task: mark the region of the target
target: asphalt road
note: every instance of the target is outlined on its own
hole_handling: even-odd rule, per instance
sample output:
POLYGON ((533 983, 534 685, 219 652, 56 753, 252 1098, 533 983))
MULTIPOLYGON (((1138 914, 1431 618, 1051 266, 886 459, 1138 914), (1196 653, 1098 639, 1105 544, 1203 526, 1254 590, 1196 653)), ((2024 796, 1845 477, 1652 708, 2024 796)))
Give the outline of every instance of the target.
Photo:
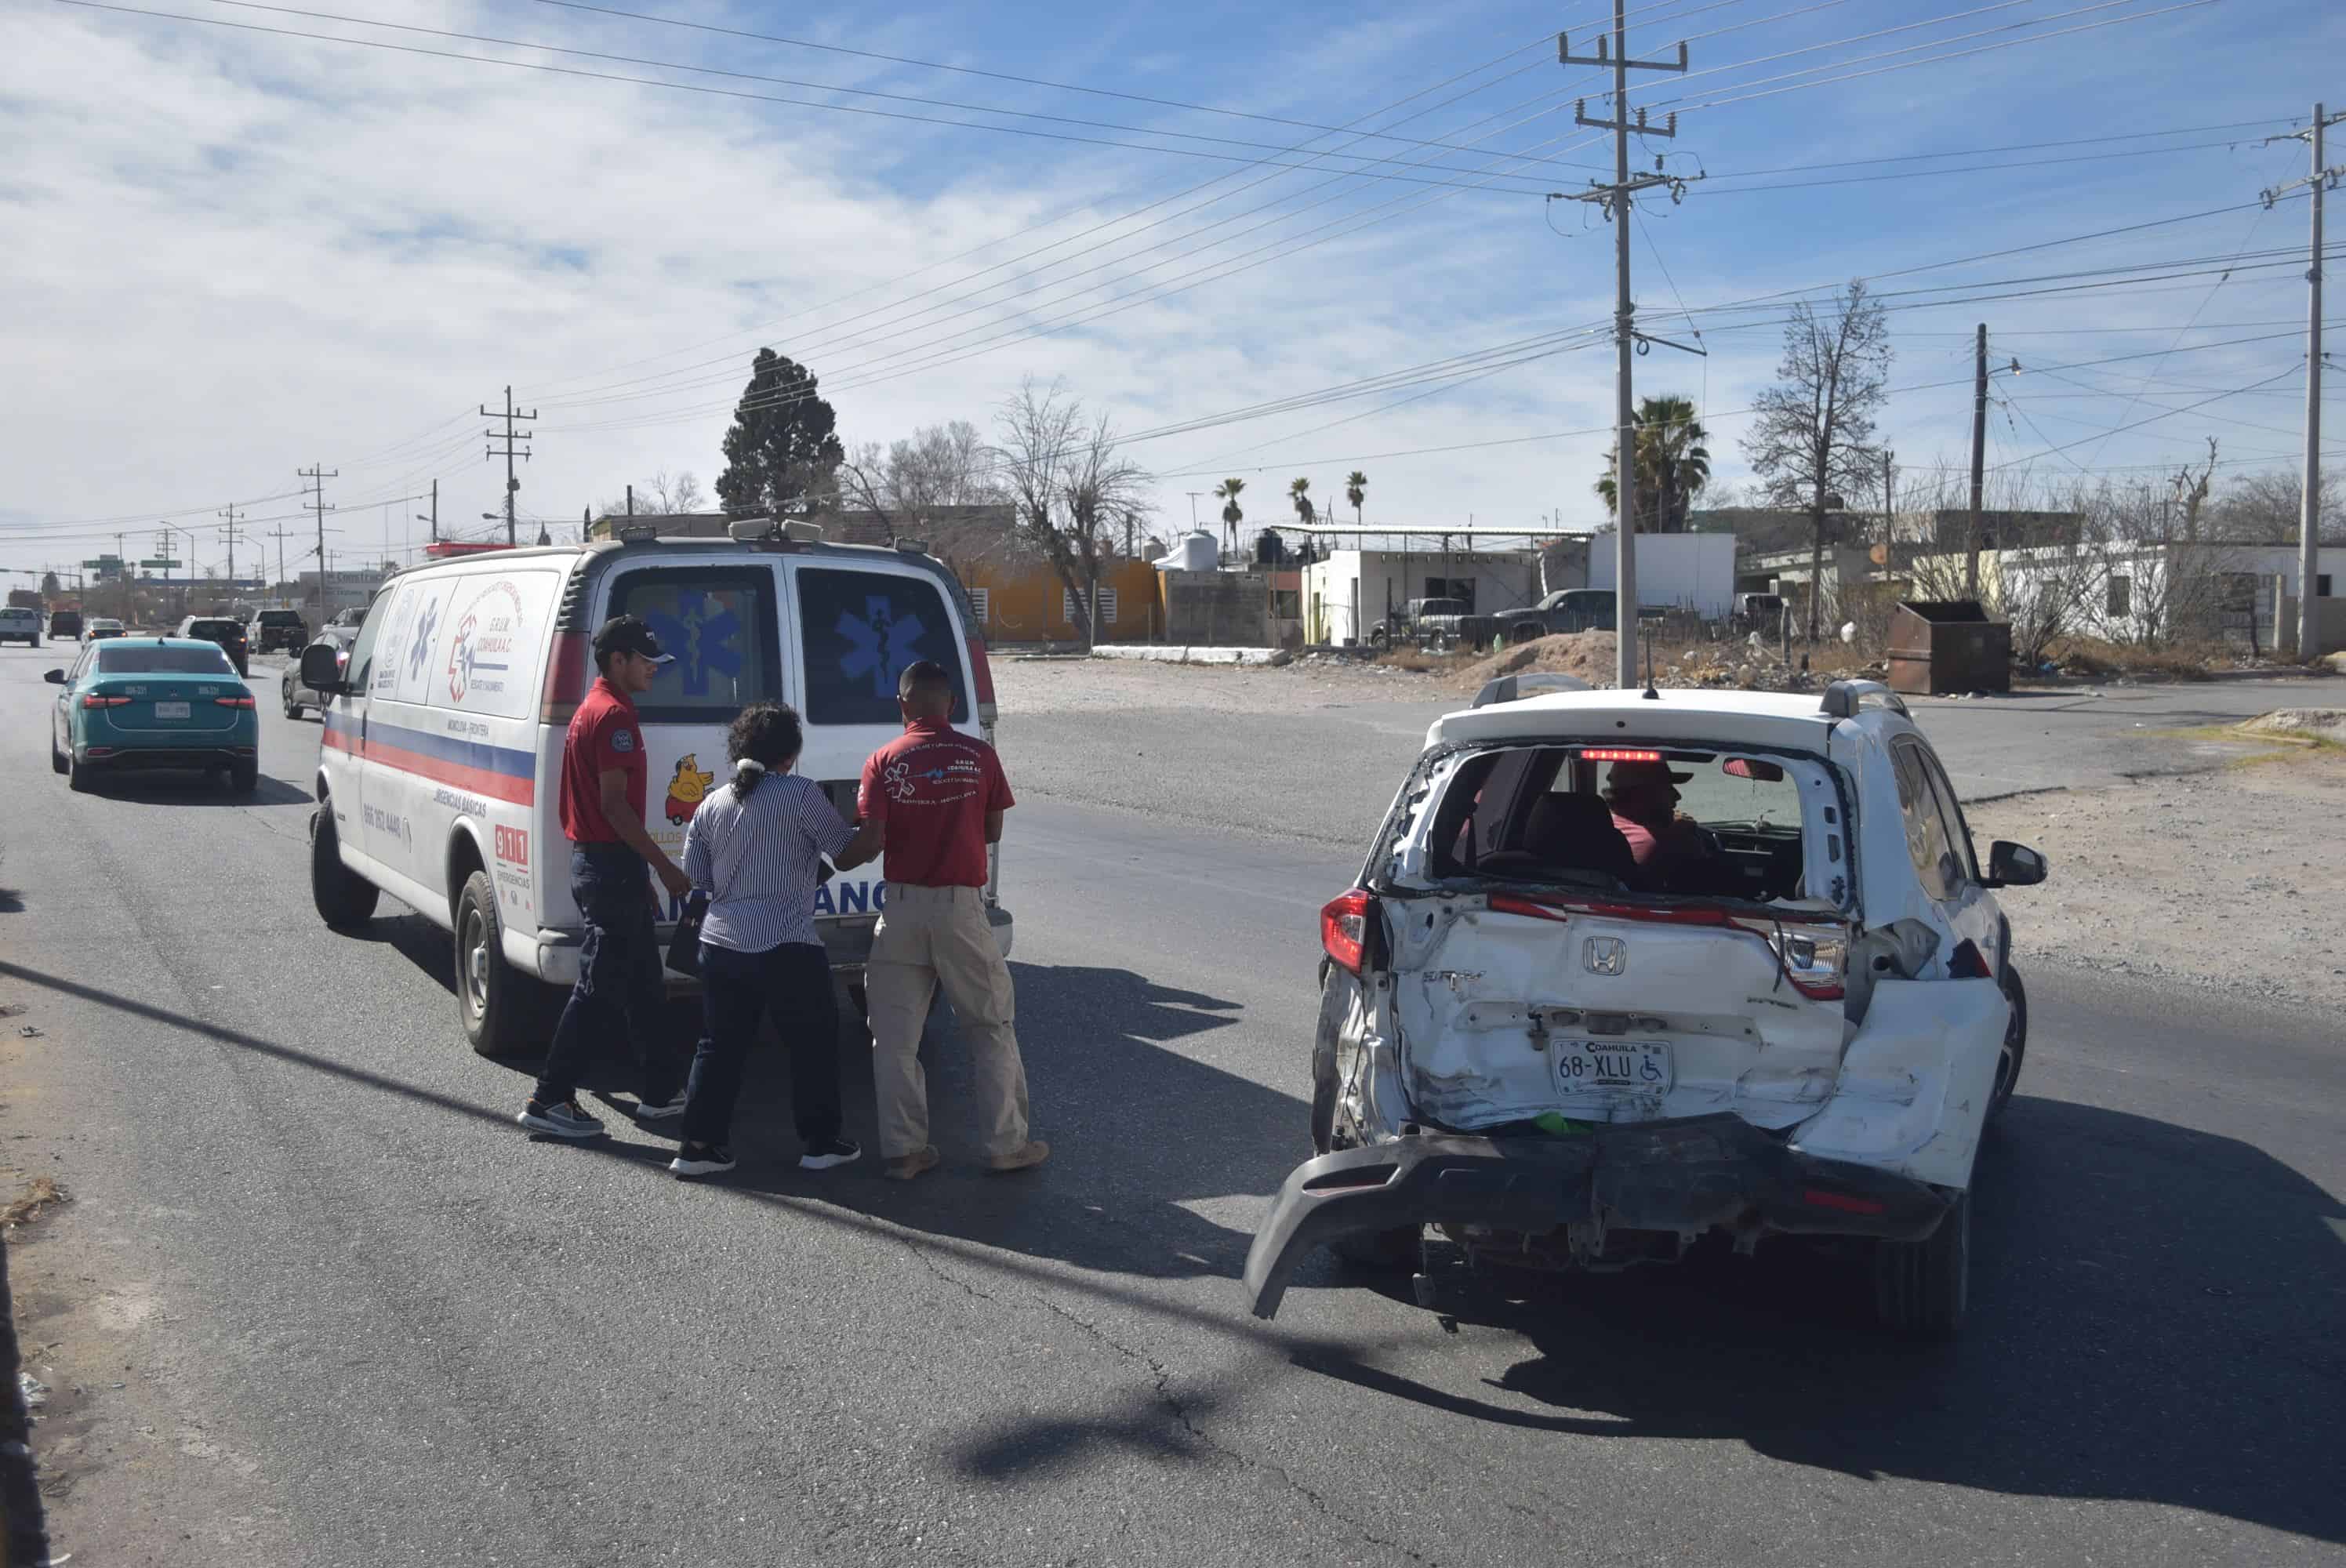
MULTIPOLYGON (((29 1342, 46 1347, 60 1393, 39 1433, 59 1550, 104 1564, 808 1563, 2243 1563, 2337 1560, 2346 1302, 2346 1076, 2333 1021, 2040 969, 2028 1072, 1978 1180, 1973 1330, 1954 1347, 1916 1350, 1870 1329, 1861 1280, 1792 1253, 1566 1283, 1527 1302, 1477 1302, 1448 1320, 1315 1261, 1273 1326, 1246 1315, 1236 1278, 1261 1201, 1301 1152, 1316 906, 1356 870, 1361 844, 1275 822, 1239 834, 1119 795, 1126 773, 1063 722, 1005 729, 1021 797, 1006 846, 1025 1046, 1049 1166, 1018 1179, 979 1176, 949 1038, 936 1078, 944 1171, 905 1188, 864 1166, 801 1174, 770 1063, 752 1076, 738 1181, 689 1187, 658 1168, 668 1145, 626 1130, 602 1147, 534 1145, 509 1123, 527 1080, 469 1053, 457 1031, 444 935, 390 903, 362 937, 330 934, 309 908, 304 829, 317 728, 263 710, 263 795, 249 806, 190 780, 71 796, 42 756, 49 649, 0 653, 0 1003, 22 1006, 0 1038, 8 1161, 64 1181, 76 1200, 11 1250, 29 1342)), ((1335 793, 1391 791, 1390 756, 1359 744, 1381 724, 1328 715, 1324 748, 1360 759, 1335 793)), ((1928 715, 1957 772, 1985 777, 2030 748, 1991 744, 1928 715)), ((1106 730, 1177 753, 1185 737, 1122 713, 1106 730)), ((869 1089, 857 1091, 850 1127, 869 1141, 869 1089)))

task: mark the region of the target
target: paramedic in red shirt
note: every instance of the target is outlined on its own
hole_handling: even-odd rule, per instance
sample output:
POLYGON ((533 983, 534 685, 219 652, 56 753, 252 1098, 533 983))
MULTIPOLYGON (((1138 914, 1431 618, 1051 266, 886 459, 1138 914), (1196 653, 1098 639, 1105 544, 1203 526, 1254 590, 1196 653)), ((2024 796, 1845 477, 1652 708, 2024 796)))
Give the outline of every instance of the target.
POLYGON ((691 885, 683 870, 653 840, 645 826, 648 769, 644 738, 633 701, 671 660, 644 621, 622 615, 603 625, 592 645, 600 675, 570 723, 560 770, 560 818, 571 846, 571 889, 585 924, 578 979, 559 1020, 534 1094, 517 1120, 533 1132, 573 1139, 596 1136, 603 1125, 578 1106, 575 1097, 581 1074, 629 1039, 640 1066, 638 1118, 654 1123, 682 1115, 685 1059, 654 1037, 667 1013, 663 956, 656 940, 654 873, 670 894, 681 898, 691 885))
POLYGON ((989 845, 998 841, 1013 797, 994 748, 949 727, 954 687, 945 668, 925 659, 908 667, 898 681, 905 734, 877 751, 864 765, 858 801, 864 832, 874 834, 883 853, 886 901, 866 967, 867 1004, 873 1042, 880 1140, 887 1177, 909 1181, 940 1162, 930 1142, 926 1080, 917 1054, 933 997, 941 984, 972 1047, 988 1168, 999 1173, 1029 1168, 1048 1158, 1048 1145, 1029 1138, 1027 1087, 1015 1034, 1013 983, 989 924, 984 899, 989 845))

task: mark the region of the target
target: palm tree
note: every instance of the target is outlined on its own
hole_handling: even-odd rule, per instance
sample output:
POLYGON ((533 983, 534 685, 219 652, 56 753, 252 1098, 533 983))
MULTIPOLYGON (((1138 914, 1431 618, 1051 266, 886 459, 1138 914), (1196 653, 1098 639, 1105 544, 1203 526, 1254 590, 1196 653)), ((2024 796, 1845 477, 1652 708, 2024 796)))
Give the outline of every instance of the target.
POLYGON ((1243 512, 1237 498, 1247 484, 1242 478, 1231 477, 1224 480, 1211 494, 1224 502, 1220 515, 1225 525, 1227 547, 1235 549, 1239 525, 1243 520, 1243 512))
POLYGON ((1294 509, 1300 522, 1309 524, 1316 519, 1316 512, 1308 494, 1311 484, 1309 477, 1298 477, 1290 481, 1289 490, 1294 509))
MULTIPOLYGON (((1683 397, 1647 397, 1633 415, 1639 500, 1639 532, 1684 532, 1692 498, 1706 486, 1709 473, 1707 430, 1698 423, 1693 404, 1683 397)), ((1617 487, 1614 475, 1618 444, 1606 455, 1606 473, 1594 486, 1611 515, 1617 513, 1617 487)))
POLYGON ((1356 514, 1356 525, 1360 524, 1365 496, 1365 490, 1368 481, 1364 472, 1355 470, 1348 474, 1346 480, 1346 499, 1354 506, 1356 514))

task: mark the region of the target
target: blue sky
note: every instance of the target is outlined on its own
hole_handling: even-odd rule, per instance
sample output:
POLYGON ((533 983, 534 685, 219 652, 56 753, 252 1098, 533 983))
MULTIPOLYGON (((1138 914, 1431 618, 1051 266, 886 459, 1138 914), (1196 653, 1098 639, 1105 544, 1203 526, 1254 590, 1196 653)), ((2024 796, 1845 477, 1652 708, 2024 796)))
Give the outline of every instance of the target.
MULTIPOLYGON (((1579 203, 1543 201, 1608 166, 1609 146, 1572 123, 1576 93, 1603 113, 1597 73, 1556 64, 1556 27, 1585 50, 1606 12, 1511 6, 997 6, 944 11, 695 5, 651 12, 693 28, 530 1, 306 4, 342 21, 210 0, 128 0, 209 25, 28 0, 0 18, 0 137, 21 153, 0 177, 0 294, 18 309, 5 408, 14 484, 0 504, 0 566, 37 568, 166 519, 198 532, 197 560, 221 556, 211 513, 233 502, 300 555, 297 467, 331 467, 337 562, 413 550, 430 481, 453 527, 478 532, 500 494, 473 409, 507 385, 541 412, 522 511, 563 522, 660 469, 714 478, 729 407, 760 342, 814 369, 852 443, 991 412, 1026 375, 1055 379, 1137 436, 1168 529, 1222 473, 1246 476, 1250 520, 1283 516, 1290 476, 1333 497, 1351 467, 1369 473, 1371 522, 1590 525, 1611 408, 1611 350, 1595 329, 1545 357, 1503 353, 1433 382, 1394 372, 1606 322, 1612 306, 1612 237, 1579 203), (708 31, 712 25, 868 52, 851 55, 708 31), (1382 391, 1321 402, 1311 395, 1383 375, 1382 391), (249 28, 403 44, 410 54, 249 28)), ((1785 300, 1863 275, 1892 300, 1897 359, 1883 433, 1908 484, 1964 458, 1972 323, 1986 320, 1999 365, 1988 459, 2005 481, 2157 476, 2218 439, 2229 473, 2294 462, 2301 425, 2304 201, 2258 209, 2258 188, 2306 171, 2303 144, 2258 145, 2346 96, 2346 6, 2175 0, 1677 0, 1632 7, 1632 46, 1647 56, 1691 37, 1692 74, 1638 73, 1632 103, 1683 110, 1678 137, 1634 149, 1698 180, 1680 203, 1647 196, 1633 237, 1641 321, 1711 351, 1699 360, 1658 347, 1638 364, 1639 388, 1701 404, 1721 487, 1742 481, 1740 412, 1772 377, 1785 300)))

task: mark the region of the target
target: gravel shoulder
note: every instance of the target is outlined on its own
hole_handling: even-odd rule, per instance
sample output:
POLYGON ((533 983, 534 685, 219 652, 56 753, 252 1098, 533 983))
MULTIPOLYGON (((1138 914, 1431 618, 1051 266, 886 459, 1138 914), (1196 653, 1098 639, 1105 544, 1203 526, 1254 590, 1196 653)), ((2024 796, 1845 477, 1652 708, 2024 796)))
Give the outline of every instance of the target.
POLYGON ((2255 998, 2333 1011, 2346 1009, 2346 957, 2338 920, 2346 894, 2346 755, 2328 748, 2113 788, 2030 795, 1965 809, 1980 846, 1997 837, 2031 844, 2048 855, 2052 874, 2043 886, 1998 894, 2014 924, 2017 954, 2106 972, 2153 976, 2255 998))

